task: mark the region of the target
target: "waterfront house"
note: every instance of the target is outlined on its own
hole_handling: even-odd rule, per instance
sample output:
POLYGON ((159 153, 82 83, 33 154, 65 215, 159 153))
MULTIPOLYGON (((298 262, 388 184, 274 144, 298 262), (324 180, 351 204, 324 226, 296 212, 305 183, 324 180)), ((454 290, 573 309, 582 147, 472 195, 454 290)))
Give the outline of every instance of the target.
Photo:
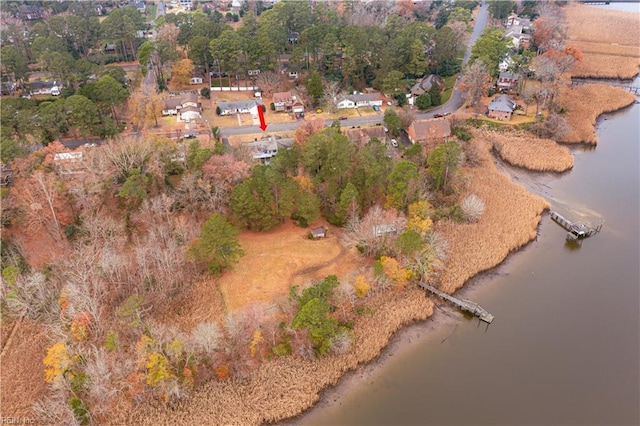
POLYGON ((489 104, 488 109, 488 117, 504 121, 509 121, 516 107, 516 103, 510 96, 502 94, 504 95, 499 95, 489 104))

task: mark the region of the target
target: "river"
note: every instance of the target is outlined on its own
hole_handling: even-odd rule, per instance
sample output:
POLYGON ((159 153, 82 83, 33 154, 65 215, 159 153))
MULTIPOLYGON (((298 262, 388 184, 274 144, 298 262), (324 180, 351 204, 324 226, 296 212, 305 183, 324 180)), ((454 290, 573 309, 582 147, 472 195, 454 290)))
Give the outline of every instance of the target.
POLYGON ((510 256, 502 265, 468 283, 458 294, 479 303, 497 317, 489 327, 443 306, 431 320, 405 329, 382 354, 379 362, 349 375, 334 389, 326 391, 318 406, 293 422, 306 425, 372 425, 376 424, 463 425, 493 424, 502 425, 640 425, 640 268, 640 103, 623 110, 601 116, 597 125, 598 144, 596 148, 572 147, 575 158, 574 170, 561 175, 537 174, 512 170, 524 182, 532 182, 557 211, 571 219, 584 219, 596 224, 604 220, 602 231, 575 247, 564 242, 566 232, 544 215, 537 240, 510 256))

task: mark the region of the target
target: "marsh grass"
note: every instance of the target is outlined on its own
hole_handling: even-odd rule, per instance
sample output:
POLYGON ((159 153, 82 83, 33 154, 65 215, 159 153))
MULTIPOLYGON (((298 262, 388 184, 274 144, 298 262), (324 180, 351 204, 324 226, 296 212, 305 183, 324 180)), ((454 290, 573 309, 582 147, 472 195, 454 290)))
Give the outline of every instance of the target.
POLYGON ((560 94, 559 106, 568 112, 565 117, 572 130, 559 141, 563 143, 576 143, 597 144, 597 140, 595 128, 597 116, 607 112, 611 112, 632 104, 637 99, 635 95, 624 89, 601 84, 591 84, 565 88, 560 94))
POLYGON ((577 64, 571 74, 576 77, 611 78, 631 79, 638 73, 640 63, 640 47, 637 42, 640 38, 640 25, 638 25, 638 14, 634 13, 612 10, 607 10, 584 5, 574 2, 565 7, 568 26, 568 35, 570 43, 580 48, 584 57, 582 63, 577 64))
POLYGON ((481 272, 497 266, 511 253, 534 239, 537 234, 537 228, 544 210, 550 208, 549 202, 540 197, 529 193, 521 186, 510 181, 508 177, 498 171, 490 157, 491 142, 483 133, 474 138, 472 142, 480 145, 480 151, 483 158, 480 165, 467 170, 470 177, 469 193, 476 194, 485 203, 485 211, 477 223, 458 224, 450 220, 444 220, 437 223, 436 228, 450 244, 445 269, 442 274, 440 287, 443 291, 451 293, 458 289, 470 278, 481 272))
POLYGON ((567 148, 559 145, 554 140, 548 139, 540 139, 528 132, 522 131, 517 131, 509 133, 501 132, 500 133, 487 130, 476 130, 477 136, 492 143, 493 150, 505 161, 511 165, 534 171, 547 172, 563 172, 572 168, 574 163, 573 156, 567 148))

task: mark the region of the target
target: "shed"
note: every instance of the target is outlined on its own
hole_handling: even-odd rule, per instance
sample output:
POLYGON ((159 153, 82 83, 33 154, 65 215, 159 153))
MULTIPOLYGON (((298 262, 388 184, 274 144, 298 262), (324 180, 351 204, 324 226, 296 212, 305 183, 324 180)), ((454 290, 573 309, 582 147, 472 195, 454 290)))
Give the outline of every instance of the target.
POLYGON ((319 226, 321 227, 312 228, 311 231, 312 238, 315 239, 325 238, 327 229, 323 226, 319 226))

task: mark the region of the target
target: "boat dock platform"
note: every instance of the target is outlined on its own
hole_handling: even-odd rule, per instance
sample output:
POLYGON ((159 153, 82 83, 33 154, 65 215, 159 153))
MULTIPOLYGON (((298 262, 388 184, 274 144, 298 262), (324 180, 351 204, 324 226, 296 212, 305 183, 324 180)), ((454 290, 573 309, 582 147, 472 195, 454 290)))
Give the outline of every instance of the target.
POLYGON ((453 304, 462 310, 470 313, 477 317, 482 321, 489 324, 494 320, 494 316, 486 311, 486 310, 476 303, 471 301, 456 298, 439 290, 432 286, 417 280, 418 285, 429 292, 453 304))
POLYGON ((602 223, 595 227, 594 227, 587 223, 581 222, 571 222, 555 211, 551 211, 550 215, 553 220, 568 231, 566 238, 568 240, 576 240, 585 238, 590 236, 600 231, 602 227, 602 223))

